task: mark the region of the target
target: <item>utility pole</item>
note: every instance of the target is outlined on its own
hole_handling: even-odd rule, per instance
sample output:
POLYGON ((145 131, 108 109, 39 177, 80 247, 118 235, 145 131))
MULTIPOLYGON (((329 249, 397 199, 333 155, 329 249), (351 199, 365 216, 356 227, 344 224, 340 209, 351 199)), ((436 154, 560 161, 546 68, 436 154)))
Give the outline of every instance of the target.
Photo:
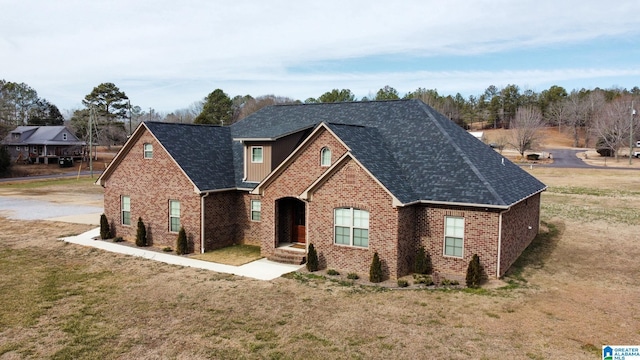
POLYGON ((90 109, 89 124, 89 161, 90 177, 93 178, 93 166, 92 161, 93 163, 92 154, 92 140, 93 136, 92 132, 93 124, 93 118, 95 113, 95 109, 93 106, 90 109))
POLYGON ((630 125, 629 145, 630 149, 629 158, 629 165, 633 164, 632 163, 632 159, 634 146, 633 139, 633 122, 634 116, 636 112, 634 108, 634 100, 632 100, 631 104, 630 125))

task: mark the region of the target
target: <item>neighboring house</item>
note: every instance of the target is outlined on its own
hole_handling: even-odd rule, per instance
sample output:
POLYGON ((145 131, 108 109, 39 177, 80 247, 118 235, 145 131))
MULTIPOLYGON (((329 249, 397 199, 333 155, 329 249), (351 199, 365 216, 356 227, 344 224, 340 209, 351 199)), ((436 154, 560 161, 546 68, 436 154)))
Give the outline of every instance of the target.
POLYGON ((137 218, 142 218, 154 245, 175 246, 178 230, 184 226, 194 251, 201 252, 239 243, 259 245, 264 256, 274 259, 300 261, 311 242, 319 253, 320 267, 367 274, 375 251, 379 254, 387 277, 395 278, 410 274, 418 247, 423 246, 430 254, 434 270, 441 273, 463 275, 473 254, 478 254, 487 276, 493 278, 502 276, 535 237, 539 229, 540 195, 546 186, 445 117, 419 100, 285 105, 267 107, 228 127, 147 122, 140 125, 97 182, 105 188, 105 212, 116 235, 131 239, 135 238, 137 218))
POLYGON ((60 157, 81 157, 85 142, 80 140, 68 129, 64 126, 19 126, 7 135, 1 143, 6 146, 13 161, 27 161, 48 164, 50 161, 56 163, 60 157))

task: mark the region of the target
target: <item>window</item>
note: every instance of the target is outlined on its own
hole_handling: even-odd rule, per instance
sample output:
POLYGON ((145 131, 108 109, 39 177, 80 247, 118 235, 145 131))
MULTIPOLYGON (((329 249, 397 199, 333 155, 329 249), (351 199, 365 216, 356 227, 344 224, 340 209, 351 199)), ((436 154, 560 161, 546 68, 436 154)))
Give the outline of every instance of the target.
POLYGON ((251 220, 254 221, 260 221, 261 219, 261 201, 259 200, 251 200, 251 220))
POLYGON ((131 225, 130 203, 130 197, 128 196, 122 196, 121 199, 121 220, 123 225, 131 225))
POLYGON ((21 147, 20 149, 20 146, 16 146, 16 150, 19 151, 20 151, 21 147))
POLYGON ((369 213, 368 211, 351 208, 339 208, 334 210, 334 244, 345 245, 360 247, 368 247, 369 239, 369 213))
POLYGON ((169 231, 178 233, 180 229, 180 202, 175 200, 169 200, 169 231))
POLYGON ((445 217, 445 234, 444 255, 449 256, 459 257, 463 257, 463 248, 464 240, 463 242, 464 232, 464 218, 460 217, 445 217))
POLYGON ((66 141, 67 139, 67 134, 65 133, 63 133, 63 140, 66 141))
POLYGON ((327 167, 331 165, 331 151, 329 148, 325 147, 321 149, 321 166, 327 167))
POLYGON ((144 157, 145 159, 149 159, 153 158, 153 145, 148 143, 145 143, 144 146, 144 157))
POLYGON ((251 162, 254 163, 262 163, 263 161, 263 147, 251 147, 251 162))

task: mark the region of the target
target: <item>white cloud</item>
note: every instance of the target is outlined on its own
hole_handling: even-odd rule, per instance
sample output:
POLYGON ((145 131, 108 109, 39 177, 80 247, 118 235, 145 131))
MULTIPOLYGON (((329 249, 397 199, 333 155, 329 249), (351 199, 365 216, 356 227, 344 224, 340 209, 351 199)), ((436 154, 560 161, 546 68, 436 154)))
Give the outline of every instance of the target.
MULTIPOLYGON (((473 62, 473 55, 555 46, 609 37, 640 34, 640 23, 632 15, 640 13, 640 1, 619 1, 614 5, 600 0, 560 1, 510 1, 506 0, 464 1, 283 1, 156 1, 0 0, 0 78, 28 83, 44 97, 64 108, 76 104, 100 82, 114 82, 132 97, 139 96, 141 105, 169 109, 186 106, 219 86, 231 94, 252 94, 275 93, 300 98, 318 95, 333 88, 348 87, 355 92, 374 91, 385 85, 414 89, 419 86, 459 92, 472 91, 478 84, 516 83, 529 77, 532 84, 548 77, 580 79, 585 76, 600 77, 604 70, 593 72, 580 70, 589 64, 573 64, 564 66, 575 70, 502 72, 475 70, 438 72, 390 70, 383 73, 328 73, 290 74, 287 68, 330 60, 366 58, 382 55, 420 56, 434 58, 447 55, 467 56, 473 62)), ((613 67, 608 73, 621 72, 613 67)))

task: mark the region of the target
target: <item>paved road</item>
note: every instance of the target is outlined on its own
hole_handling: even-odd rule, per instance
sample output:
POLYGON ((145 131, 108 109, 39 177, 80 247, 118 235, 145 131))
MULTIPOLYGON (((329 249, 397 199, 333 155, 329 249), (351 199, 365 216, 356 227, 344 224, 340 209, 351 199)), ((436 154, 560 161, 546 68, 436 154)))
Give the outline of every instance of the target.
POLYGON ((584 150, 562 149, 548 149, 547 152, 552 154, 553 163, 543 166, 548 167, 573 168, 594 168, 595 166, 590 165, 584 162, 575 155, 578 153, 586 151, 584 150))

